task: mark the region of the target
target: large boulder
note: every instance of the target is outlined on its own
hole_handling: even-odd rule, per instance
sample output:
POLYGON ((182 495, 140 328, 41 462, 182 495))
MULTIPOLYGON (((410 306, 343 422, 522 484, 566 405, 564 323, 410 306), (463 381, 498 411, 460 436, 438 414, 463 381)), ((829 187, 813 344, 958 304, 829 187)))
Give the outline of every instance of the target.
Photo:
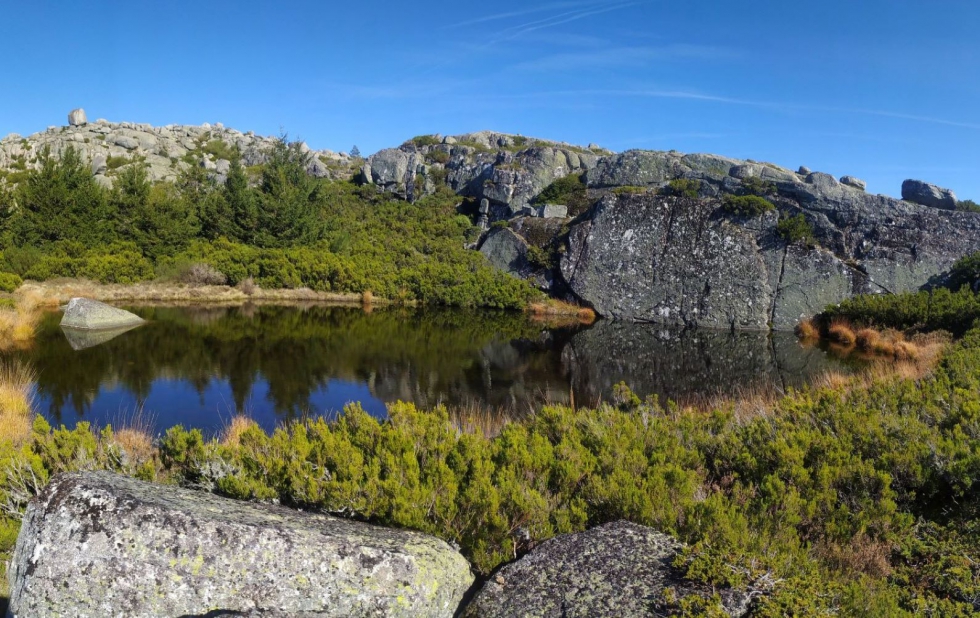
POLYGON ((142 324, 144 320, 131 312, 116 308, 101 302, 85 298, 72 298, 67 305, 60 325, 65 328, 83 329, 92 330, 117 329, 142 324))
POLYGON ((246 614, 293 616, 453 616, 473 579, 467 560, 444 542, 421 533, 386 528, 273 506, 233 501, 202 492, 150 484, 114 474, 99 472, 59 474, 27 508, 11 564, 11 612, 19 616, 158 616, 246 614))
POLYGON ((904 181, 902 185, 902 199, 911 202, 931 207, 950 210, 955 210, 957 203, 957 199, 953 191, 917 180, 908 179, 904 181))
MULTIPOLYGON (((801 317, 807 317, 856 294, 915 291, 941 280, 958 258, 980 249, 980 215, 929 207, 856 190, 827 174, 812 172, 803 179, 786 179, 780 170, 764 164, 734 165, 731 174, 768 177, 775 188, 770 198, 784 215, 802 214, 813 231, 812 244, 787 243, 778 233, 776 211, 750 218, 731 216, 716 199, 672 198, 646 193, 607 196, 571 226, 561 260, 562 290, 568 289, 602 316, 689 326, 791 330, 801 317)), ((738 189, 731 176, 712 186, 723 192, 738 189)), ((701 178, 708 186, 715 182, 702 168, 701 178)))
POLYGON ((87 124, 87 117, 85 111, 81 108, 77 108, 68 113, 68 122, 70 126, 82 126, 87 124))
MULTIPOLYGON (((462 614, 467 618, 508 618, 516 616, 533 616, 537 618, 648 617, 659 615, 653 610, 668 596, 683 598, 692 594, 711 595, 682 577, 671 564, 682 546, 675 540, 650 528, 622 521, 618 521, 577 534, 562 535, 546 542, 519 560, 504 567, 488 580, 462 614), (672 588, 674 595, 664 595, 666 588, 672 588)), ((751 598, 747 592, 720 588, 723 609, 729 616, 743 616, 748 610, 751 598)))
POLYGON ((479 249, 489 262, 498 269, 515 277, 524 278, 534 269, 529 262, 527 257, 529 246, 526 240, 509 229, 505 228, 498 228, 489 232, 479 249))
MULTIPOLYGON (((605 197, 593 210, 588 219, 572 227, 568 237, 569 249, 562 257, 560 267, 564 280, 576 295, 605 317, 693 326, 732 328, 765 329, 770 320, 772 293, 767 265, 758 248, 754 230, 736 221, 715 217, 718 205, 709 200, 638 195, 605 197)), ((775 213, 766 216, 774 221, 775 213)))

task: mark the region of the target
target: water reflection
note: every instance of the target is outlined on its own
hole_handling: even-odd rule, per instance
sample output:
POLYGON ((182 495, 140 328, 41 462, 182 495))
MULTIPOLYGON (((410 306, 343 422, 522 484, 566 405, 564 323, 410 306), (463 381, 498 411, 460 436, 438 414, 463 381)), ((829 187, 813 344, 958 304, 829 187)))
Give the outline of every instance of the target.
POLYGON ((51 420, 71 426, 82 419, 101 424, 116 422, 141 406, 152 414, 159 429, 179 423, 214 431, 237 410, 244 410, 267 429, 302 414, 338 412, 348 401, 361 401, 369 413, 385 415, 385 402, 404 399, 426 407, 438 403, 480 406, 502 411, 525 411, 544 402, 589 404, 609 397, 613 386, 623 380, 642 396, 653 394, 680 400, 710 394, 739 392, 744 389, 793 386, 838 365, 818 349, 802 349, 790 335, 704 331, 679 332, 655 326, 602 321, 590 328, 546 328, 519 314, 454 310, 376 310, 369 315, 358 309, 316 306, 282 307, 248 305, 235 308, 128 308, 149 321, 141 327, 98 343, 67 338, 58 326, 59 314, 50 314, 43 320, 35 347, 15 354, 32 362, 38 372, 39 409, 51 420))

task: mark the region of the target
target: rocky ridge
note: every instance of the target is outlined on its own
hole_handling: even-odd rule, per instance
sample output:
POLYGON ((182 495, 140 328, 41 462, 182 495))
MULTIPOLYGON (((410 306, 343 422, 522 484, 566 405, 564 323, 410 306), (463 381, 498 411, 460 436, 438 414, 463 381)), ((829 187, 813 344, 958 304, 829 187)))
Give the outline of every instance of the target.
MULTIPOLYGON (((51 127, 26 137, 12 133, 0 140, 0 172, 10 182, 17 181, 17 173, 39 166, 38 155, 47 147, 55 157, 59 156, 71 145, 91 165, 93 174, 103 186, 111 186, 113 177, 120 168, 138 159, 145 160, 151 181, 174 180, 182 169, 190 165, 201 165, 211 172, 218 182, 222 182, 229 167, 231 154, 236 147, 241 153, 244 166, 260 165, 267 160, 267 152, 277 138, 257 135, 250 131, 244 133, 217 123, 194 126, 172 124, 160 127, 142 123, 112 122, 102 119, 88 123, 84 110, 78 109, 69 114, 69 125, 51 127)), ((308 173, 320 177, 349 177, 355 160, 347 154, 324 150, 312 150, 304 144, 302 148, 313 154, 308 173)))

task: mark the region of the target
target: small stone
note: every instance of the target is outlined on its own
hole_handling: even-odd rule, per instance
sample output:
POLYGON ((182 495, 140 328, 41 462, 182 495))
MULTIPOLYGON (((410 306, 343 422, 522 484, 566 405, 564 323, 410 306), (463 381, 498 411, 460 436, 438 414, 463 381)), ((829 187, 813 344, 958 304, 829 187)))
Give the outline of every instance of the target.
POLYGON ((805 166, 801 165, 798 170, 798 174, 803 176, 807 176, 811 173, 811 169, 805 166))
POLYGON ((840 178, 841 184, 855 188, 863 191, 866 190, 867 183, 862 180, 852 176, 844 176, 840 178))

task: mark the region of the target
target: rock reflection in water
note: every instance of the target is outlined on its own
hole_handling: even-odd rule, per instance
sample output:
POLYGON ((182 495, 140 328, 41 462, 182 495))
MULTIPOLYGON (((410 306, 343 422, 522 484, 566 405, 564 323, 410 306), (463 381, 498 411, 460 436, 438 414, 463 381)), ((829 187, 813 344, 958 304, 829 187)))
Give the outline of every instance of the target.
POLYGON ((614 385, 624 380, 641 396, 652 394, 679 400, 752 389, 797 385, 838 364, 818 349, 804 350, 790 337, 707 331, 680 332, 651 325, 601 322, 589 328, 546 328, 517 313, 441 310, 377 309, 369 314, 358 309, 316 306, 286 307, 249 305, 231 308, 156 307, 130 308, 149 322, 141 327, 91 347, 67 340, 58 327, 56 313, 44 318, 37 342, 30 350, 13 353, 37 368, 39 410, 51 420, 71 426, 81 420, 112 424, 141 407, 155 418, 158 430, 180 423, 214 432, 237 411, 246 411, 266 429, 304 414, 334 413, 351 401, 360 401, 371 414, 384 415, 386 403, 402 399, 426 407, 440 403, 504 414, 523 413, 544 403, 568 403, 573 395, 580 406, 609 398, 614 385))
POLYGON ((590 329, 577 333, 563 351, 563 363, 579 400, 587 404, 610 397, 614 385, 622 381, 640 396, 657 394, 662 402, 671 399, 685 404, 720 396, 746 394, 800 387, 813 378, 831 369, 841 369, 841 363, 817 348, 804 348, 790 333, 738 332, 705 329, 680 330, 649 324, 603 321, 590 329))
POLYGON ((133 324, 119 328, 111 329, 94 330, 80 329, 68 327, 62 327, 62 331, 66 339, 73 350, 77 351, 101 345, 125 333, 141 326, 140 324, 133 324))

